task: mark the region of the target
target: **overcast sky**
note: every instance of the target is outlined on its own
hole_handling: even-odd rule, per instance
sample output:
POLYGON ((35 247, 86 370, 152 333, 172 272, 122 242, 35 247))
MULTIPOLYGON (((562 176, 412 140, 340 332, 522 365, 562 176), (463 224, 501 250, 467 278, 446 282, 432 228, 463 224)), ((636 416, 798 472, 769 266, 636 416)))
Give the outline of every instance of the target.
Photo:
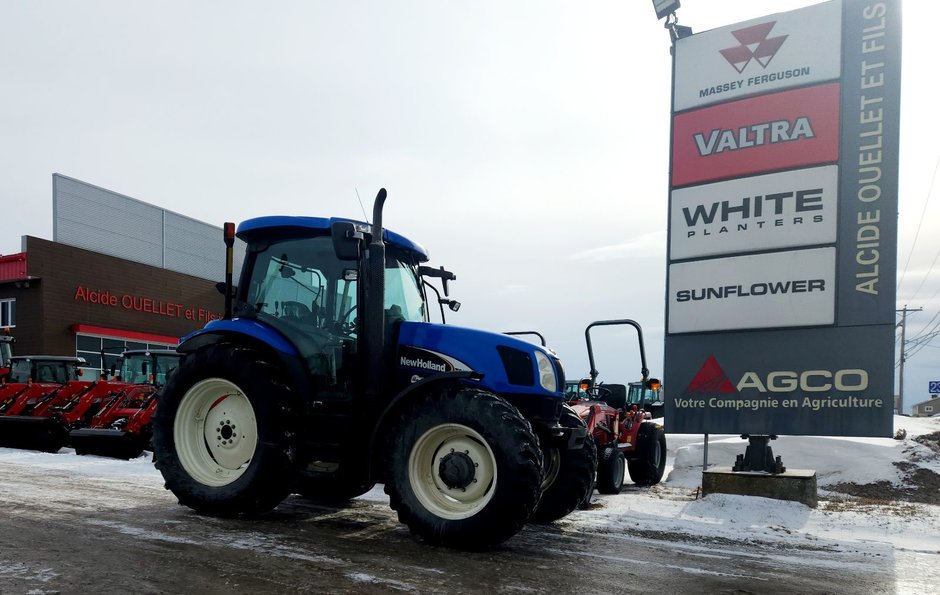
MULTIPOLYGON (((215 225, 268 214, 362 217, 357 189, 368 212, 377 189, 388 188, 385 225, 427 246, 435 266, 444 265, 458 275, 452 294, 465 305, 449 322, 495 331, 540 329, 565 362, 569 378, 588 372, 583 332, 589 321, 631 317, 644 325, 652 374, 662 374, 670 95, 669 39, 649 0, 497 1, 456 2, 443 0, 244 2, 177 2, 0 0, 0 203, 3 225, 0 254, 18 252, 22 234, 52 239, 52 172, 61 173, 215 225)), ((909 318, 908 338, 940 321, 940 204, 936 168, 940 159, 936 33, 940 3, 930 0, 905 1, 897 304, 925 308, 909 318)), ((816 3, 811 0, 683 0, 678 20, 697 32, 816 3)), ((602 378, 624 382, 640 375, 634 337, 610 330, 597 347, 602 378)), ((912 355, 905 374, 907 406, 927 398, 927 380, 940 380, 940 338, 912 355)))

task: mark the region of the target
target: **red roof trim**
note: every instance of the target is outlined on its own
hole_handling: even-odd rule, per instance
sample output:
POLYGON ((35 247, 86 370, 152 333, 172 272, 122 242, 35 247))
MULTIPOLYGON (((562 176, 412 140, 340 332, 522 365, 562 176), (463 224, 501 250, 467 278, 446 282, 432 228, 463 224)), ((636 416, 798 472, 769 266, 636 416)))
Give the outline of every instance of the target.
POLYGON ((27 278, 27 256, 25 251, 19 253, 4 255, 0 255, 0 281, 11 281, 25 279, 27 278))
POLYGON ((80 333, 100 335, 128 340, 139 341, 151 343, 159 343, 175 345, 179 345, 179 337, 168 336, 117 329, 81 324, 73 324, 70 329, 76 333, 80 333))

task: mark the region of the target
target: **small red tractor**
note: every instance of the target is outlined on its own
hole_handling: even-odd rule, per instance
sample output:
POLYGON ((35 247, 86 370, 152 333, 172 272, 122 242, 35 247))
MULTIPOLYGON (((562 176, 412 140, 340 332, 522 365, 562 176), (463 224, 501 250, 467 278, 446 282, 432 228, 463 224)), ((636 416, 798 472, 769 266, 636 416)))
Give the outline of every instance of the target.
POLYGON ((663 409, 661 381, 650 377, 646 362, 642 330, 639 324, 629 319, 595 321, 586 328, 585 334, 590 366, 590 378, 568 385, 569 404, 585 422, 597 445, 598 463, 595 488, 602 494, 616 494, 621 492, 627 468, 633 482, 639 486, 655 485, 661 481, 665 469, 667 448, 664 427, 653 419, 663 409), (599 373, 596 369, 590 332, 595 326, 631 325, 638 333, 642 380, 628 385, 618 384, 596 383, 599 373))
POLYGON ((91 454, 125 459, 136 458, 149 446, 152 434, 151 419, 156 409, 158 392, 178 364, 181 355, 171 350, 135 350, 123 352, 121 363, 121 370, 118 378, 131 384, 95 414, 86 427, 74 429, 69 432, 69 442, 78 455, 91 454))

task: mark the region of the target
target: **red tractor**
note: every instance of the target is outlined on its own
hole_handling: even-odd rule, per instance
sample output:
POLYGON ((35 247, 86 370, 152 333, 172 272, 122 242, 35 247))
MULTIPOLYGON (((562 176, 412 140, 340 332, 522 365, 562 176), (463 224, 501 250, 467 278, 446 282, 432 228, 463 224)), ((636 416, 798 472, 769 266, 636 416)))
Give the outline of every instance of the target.
POLYGON ((151 419, 156 409, 158 391, 178 365, 181 354, 171 350, 136 350, 123 352, 119 379, 132 383, 114 399, 97 412, 91 419, 87 427, 71 430, 69 434, 70 443, 79 455, 90 454, 127 459, 138 457, 151 443, 151 419))
POLYGON ((58 451, 65 442, 66 431, 57 420, 43 413, 54 403, 71 399, 85 392, 91 383, 79 380, 81 372, 79 368, 86 364, 82 358, 59 356, 18 356, 12 358, 8 377, 0 389, 0 446, 35 449, 53 452, 58 451))
POLYGON ((589 433, 593 436, 597 446, 598 460, 596 487, 601 494, 616 494, 621 492, 627 468, 633 482, 639 486, 655 485, 661 481, 665 468, 667 447, 664 427, 653 419, 663 409, 662 389, 660 381, 649 377, 641 326, 632 319, 595 321, 587 327, 585 334, 590 366, 590 378, 569 386, 569 404, 587 424, 589 433), (642 380, 629 384, 629 392, 626 385, 598 383, 590 332, 594 326, 631 325, 638 333, 642 380))

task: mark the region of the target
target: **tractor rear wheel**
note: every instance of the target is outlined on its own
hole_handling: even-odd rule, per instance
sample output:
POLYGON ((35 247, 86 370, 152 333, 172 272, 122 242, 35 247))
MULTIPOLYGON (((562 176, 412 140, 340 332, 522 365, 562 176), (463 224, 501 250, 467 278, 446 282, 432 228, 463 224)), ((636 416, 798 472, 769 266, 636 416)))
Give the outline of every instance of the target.
POLYGON ((541 479, 541 456, 538 440, 527 421, 515 407, 492 393, 471 388, 456 388, 430 394, 418 400, 399 417, 397 426, 390 434, 385 492, 390 496, 390 505, 411 531, 431 543, 463 549, 476 550, 499 544, 520 530, 533 511, 539 499, 541 479))
POLYGON ((651 422, 644 422, 638 431, 637 438, 637 454, 636 458, 629 460, 628 465, 629 473, 634 483, 639 486, 651 486, 660 482, 665 471, 667 448, 666 439, 663 427, 651 422))
POLYGON ((272 509, 288 495, 298 473, 296 417, 293 393, 285 383, 281 372, 258 351, 229 344, 205 346, 183 358, 164 388, 153 421, 154 462, 166 481, 166 487, 174 493, 181 503, 201 513, 215 516, 256 515, 272 509))
POLYGON ((622 490, 623 485, 626 472, 626 462, 623 453, 615 446, 607 446, 603 452, 598 465, 597 480, 597 488, 600 493, 605 494, 619 494, 622 490))
MULTIPOLYGON (((553 447, 544 449, 543 456, 546 462, 541 498, 532 519, 534 522, 548 523, 562 518, 574 510, 591 495, 597 461, 597 451, 593 436, 587 435, 581 447, 576 449, 553 447)), ((576 412, 566 405, 563 409, 559 423, 564 427, 573 428, 586 426, 576 412)))

